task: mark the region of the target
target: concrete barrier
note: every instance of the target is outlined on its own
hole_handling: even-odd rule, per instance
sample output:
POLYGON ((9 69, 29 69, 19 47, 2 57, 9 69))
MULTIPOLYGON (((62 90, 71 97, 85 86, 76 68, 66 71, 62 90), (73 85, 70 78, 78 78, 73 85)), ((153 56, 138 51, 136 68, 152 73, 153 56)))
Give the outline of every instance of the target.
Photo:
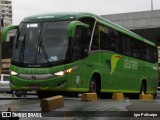
POLYGON ((140 94, 139 96, 139 100, 153 100, 153 95, 151 94, 140 94))
POLYGON ((82 96, 82 101, 88 102, 89 101, 97 101, 97 93, 83 93, 82 96))
POLYGON ((115 100, 124 100, 124 94, 122 93, 113 93, 112 95, 112 99, 115 100))
POLYGON ((42 111, 48 111, 61 107, 65 106, 64 105, 64 97, 60 95, 56 96, 55 96, 47 98, 42 99, 40 105, 42 109, 42 111))

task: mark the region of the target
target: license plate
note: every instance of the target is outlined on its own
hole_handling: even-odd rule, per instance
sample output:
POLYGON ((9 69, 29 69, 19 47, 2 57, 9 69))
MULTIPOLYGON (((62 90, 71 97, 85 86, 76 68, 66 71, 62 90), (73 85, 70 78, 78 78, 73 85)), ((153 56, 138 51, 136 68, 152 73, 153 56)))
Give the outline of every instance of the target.
POLYGON ((40 86, 38 85, 29 85, 29 89, 32 90, 36 90, 40 89, 40 86))

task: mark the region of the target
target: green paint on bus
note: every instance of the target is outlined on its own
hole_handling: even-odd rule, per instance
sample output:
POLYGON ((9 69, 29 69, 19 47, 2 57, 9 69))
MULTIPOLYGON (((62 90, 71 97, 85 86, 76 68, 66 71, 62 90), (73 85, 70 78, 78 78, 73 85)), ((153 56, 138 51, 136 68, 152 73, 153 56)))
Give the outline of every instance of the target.
POLYGON ((108 92, 111 93, 115 92, 134 93, 143 93, 141 92, 156 94, 157 90, 158 74, 157 53, 157 49, 155 44, 128 30, 99 16, 89 13, 55 13, 51 14, 46 14, 33 16, 25 18, 19 25, 14 43, 13 51, 12 64, 10 68, 11 72, 10 77, 11 88, 14 90, 36 90, 39 98, 42 98, 50 96, 54 94, 70 92, 91 92, 104 93, 108 92))

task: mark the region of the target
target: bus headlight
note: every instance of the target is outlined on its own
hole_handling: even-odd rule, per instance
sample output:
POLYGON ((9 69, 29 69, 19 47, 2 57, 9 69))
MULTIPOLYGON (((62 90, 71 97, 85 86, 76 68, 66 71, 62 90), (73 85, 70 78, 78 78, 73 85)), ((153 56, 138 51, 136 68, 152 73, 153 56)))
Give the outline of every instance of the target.
POLYGON ((10 74, 15 76, 15 75, 19 74, 17 72, 13 71, 11 71, 10 74))
POLYGON ((54 73, 55 76, 63 76, 64 74, 71 73, 73 70, 77 68, 78 67, 74 67, 72 68, 71 68, 61 71, 54 73))
POLYGON ((54 75, 58 76, 62 76, 66 73, 64 71, 60 71, 55 73, 54 74, 54 75))

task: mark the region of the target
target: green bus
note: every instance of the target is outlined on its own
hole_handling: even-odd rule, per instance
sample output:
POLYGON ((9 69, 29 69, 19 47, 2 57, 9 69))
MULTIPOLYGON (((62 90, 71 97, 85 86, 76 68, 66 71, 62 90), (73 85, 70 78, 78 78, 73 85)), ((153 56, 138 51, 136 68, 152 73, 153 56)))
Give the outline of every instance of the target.
POLYGON ((10 69, 10 81, 12 90, 36 90, 37 94, 40 99, 62 93, 76 92, 80 93, 87 92, 95 92, 99 95, 105 93, 113 93, 118 92, 140 94, 146 93, 156 95, 157 91, 158 74, 157 53, 157 48, 155 44, 126 29, 99 16, 89 13, 54 13, 52 14, 45 14, 26 17, 20 24, 17 29, 14 43, 13 52, 10 69))

